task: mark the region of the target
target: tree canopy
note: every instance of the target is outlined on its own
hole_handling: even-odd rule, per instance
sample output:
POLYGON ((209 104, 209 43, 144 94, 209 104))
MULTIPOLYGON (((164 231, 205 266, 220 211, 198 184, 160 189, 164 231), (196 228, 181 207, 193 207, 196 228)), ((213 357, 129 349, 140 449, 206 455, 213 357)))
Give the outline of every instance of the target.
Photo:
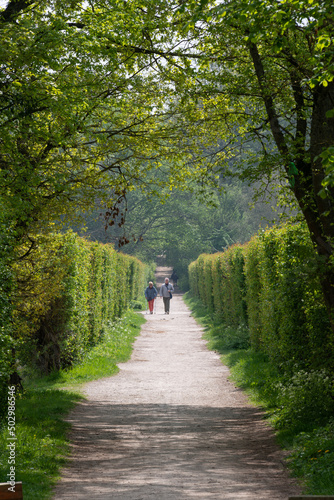
POLYGON ((107 199, 111 207, 124 198, 126 192, 143 183, 150 169, 160 167, 160 157, 173 157, 169 174, 177 182, 184 173, 180 167, 180 151, 175 140, 167 146, 166 141, 175 137, 175 126, 164 104, 157 80, 148 71, 149 61, 128 44, 129 36, 134 46, 140 46, 145 40, 141 10, 137 5, 125 9, 123 3, 102 2, 90 5, 83 2, 21 2, 11 1, 0 15, 1 45, 1 85, 0 196, 4 201, 14 236, 19 240, 38 230, 44 231, 67 214, 71 216, 92 206, 96 197, 107 199))
MULTIPOLYGON (((171 187, 187 187, 187 179, 195 179, 197 186, 215 185, 220 176, 236 175, 250 182, 279 182, 286 194, 296 200, 306 221, 319 255, 319 271, 330 316, 334 307, 333 236, 333 141, 334 133, 333 28, 332 5, 328 0, 262 0, 218 2, 214 0, 178 2, 172 0, 88 1, 12 1, 0 13, 1 47, 0 65, 1 87, 0 194, 7 218, 6 233, 17 240, 25 238, 33 244, 33 230, 45 230, 65 215, 90 207, 96 197, 109 199, 112 211, 128 192, 148 181, 148 171, 168 167, 163 183, 171 187)), ((147 182, 145 188, 154 190, 160 188, 147 182)))

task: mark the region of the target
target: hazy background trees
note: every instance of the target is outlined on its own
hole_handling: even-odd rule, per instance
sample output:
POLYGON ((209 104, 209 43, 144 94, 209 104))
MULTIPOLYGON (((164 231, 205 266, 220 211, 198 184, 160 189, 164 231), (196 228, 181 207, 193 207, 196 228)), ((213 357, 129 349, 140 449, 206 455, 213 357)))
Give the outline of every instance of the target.
POLYGON ((180 279, 180 285, 186 289, 188 285, 188 265, 202 253, 211 253, 223 250, 234 243, 245 243, 260 229, 272 225, 283 213, 282 208, 277 206, 277 197, 267 200, 253 201, 254 189, 237 179, 221 182, 220 190, 201 195, 178 189, 170 191, 167 186, 154 196, 144 191, 134 191, 128 194, 120 207, 118 216, 108 216, 108 211, 103 207, 86 216, 86 226, 73 228, 81 235, 91 240, 112 243, 123 252, 136 256, 144 261, 156 261, 159 256, 159 261, 175 268, 180 279))

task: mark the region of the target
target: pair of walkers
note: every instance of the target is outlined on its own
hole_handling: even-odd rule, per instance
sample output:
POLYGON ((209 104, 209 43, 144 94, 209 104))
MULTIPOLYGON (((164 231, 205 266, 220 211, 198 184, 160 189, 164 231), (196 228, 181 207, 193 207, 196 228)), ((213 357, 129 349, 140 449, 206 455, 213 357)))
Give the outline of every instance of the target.
MULTIPOLYGON (((169 278, 166 277, 163 285, 161 286, 159 295, 163 298, 165 314, 169 314, 170 306, 170 301, 174 290, 173 286, 169 282, 169 278)), ((145 297, 148 302, 149 309, 151 314, 153 314, 154 305, 154 301, 158 294, 158 293, 152 282, 149 282, 149 284, 145 291, 145 297)))

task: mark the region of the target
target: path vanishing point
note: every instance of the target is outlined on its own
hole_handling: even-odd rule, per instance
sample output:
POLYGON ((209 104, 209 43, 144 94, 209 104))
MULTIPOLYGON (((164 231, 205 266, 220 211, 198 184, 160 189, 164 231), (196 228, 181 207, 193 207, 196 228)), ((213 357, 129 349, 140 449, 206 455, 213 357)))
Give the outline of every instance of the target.
MULTIPOLYGON (((157 299, 156 314, 147 316, 140 335, 135 342, 131 360, 119 365, 120 371, 117 375, 85 384, 86 400, 77 405, 68 417, 71 426, 71 457, 54 492, 54 500, 76 499, 85 500, 207 500, 287 500, 289 496, 300 494, 300 489, 289 476, 284 464, 283 453, 275 443, 273 432, 263 420, 261 410, 249 404, 245 395, 228 380, 229 372, 216 353, 208 350, 202 336, 203 332, 190 314, 180 295, 174 293, 169 316, 164 315, 162 299, 157 299)), ((170 276, 169 268, 158 268, 157 283, 162 283, 165 276, 170 276)))

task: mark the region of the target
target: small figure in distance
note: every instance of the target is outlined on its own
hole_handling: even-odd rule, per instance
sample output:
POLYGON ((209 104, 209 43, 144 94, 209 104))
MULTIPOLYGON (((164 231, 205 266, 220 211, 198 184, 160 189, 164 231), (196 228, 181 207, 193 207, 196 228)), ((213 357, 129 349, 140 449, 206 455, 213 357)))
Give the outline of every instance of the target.
POLYGON ((170 306, 170 301, 172 297, 171 291, 175 291, 174 290, 173 286, 169 283, 169 279, 167 276, 165 279, 165 283, 161 286, 160 291, 160 298, 163 297, 164 306, 165 314, 169 314, 170 306))
POLYGON ((145 297, 148 302, 148 303, 150 314, 153 314, 154 302, 155 298, 156 298, 158 293, 156 288, 154 286, 152 281, 150 281, 149 284, 145 290, 145 297))
POLYGON ((177 274, 174 268, 171 276, 172 281, 173 279, 173 285, 174 287, 177 286, 178 275, 177 274))

